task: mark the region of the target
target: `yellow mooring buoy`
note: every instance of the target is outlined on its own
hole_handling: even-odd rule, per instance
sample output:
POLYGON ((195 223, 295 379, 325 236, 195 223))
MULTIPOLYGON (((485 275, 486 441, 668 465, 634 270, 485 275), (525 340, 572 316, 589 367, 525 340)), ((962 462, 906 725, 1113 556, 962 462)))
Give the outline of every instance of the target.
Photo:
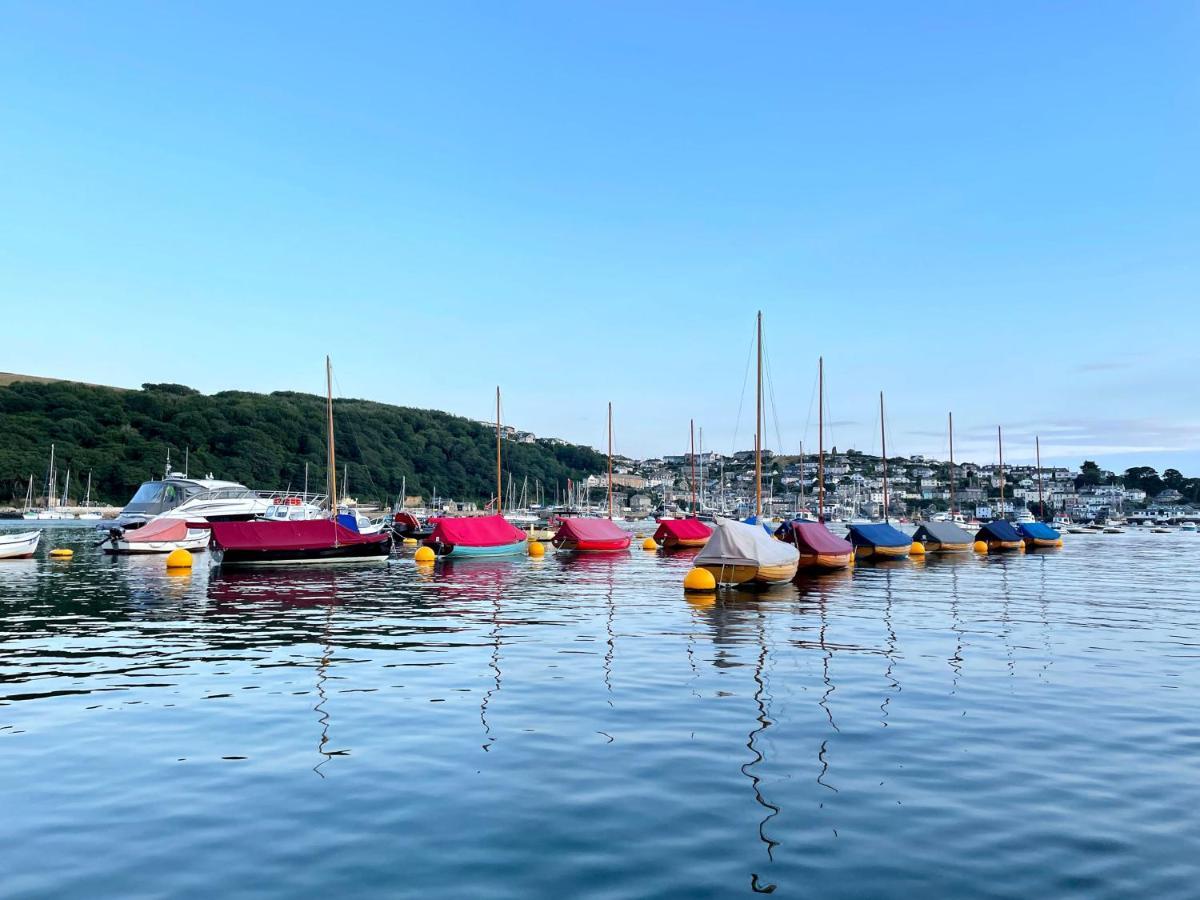
POLYGON ((166 568, 171 569, 192 569, 193 561, 192 555, 188 550, 181 548, 176 548, 167 555, 166 560, 166 568))
POLYGON ((910 555, 915 556, 923 556, 926 552, 924 545, 918 541, 913 541, 910 548, 910 555))
POLYGON ((414 560, 419 564, 431 564, 436 560, 436 555, 433 549, 428 546, 421 546, 414 552, 414 560))
POLYGON ((683 584, 685 591, 713 591, 716 587, 716 580, 712 573, 706 569, 698 567, 690 569, 684 579, 683 584))
POLYGON ((659 549, 657 543, 651 538, 647 538, 643 541, 642 548, 644 550, 651 551, 659 549))
POLYGON ((540 541, 530 541, 528 545, 528 556, 535 558, 540 558, 544 556, 545 552, 545 547, 540 541))
POLYGON ((973 549, 975 553, 984 554, 988 553, 988 545, 983 541, 976 540, 973 545, 973 549))
POLYGON ((66 548, 56 548, 49 551, 49 557, 55 559, 69 559, 73 557, 73 550, 66 548))

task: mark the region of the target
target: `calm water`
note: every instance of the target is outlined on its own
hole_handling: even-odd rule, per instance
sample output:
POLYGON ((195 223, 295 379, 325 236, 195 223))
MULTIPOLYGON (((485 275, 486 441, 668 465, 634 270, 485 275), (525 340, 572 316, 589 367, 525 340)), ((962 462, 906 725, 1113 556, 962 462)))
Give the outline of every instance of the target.
POLYGON ((0 754, 0 895, 28 897, 283 895, 501 897, 735 896, 773 888, 779 897, 1196 897, 1200 880, 1200 589, 1198 535, 1070 536, 1063 552, 872 566, 756 595, 686 600, 679 587, 689 560, 635 552, 624 558, 459 563, 421 574, 407 557, 375 570, 219 575, 200 564, 189 577, 167 577, 161 559, 112 561, 94 555, 90 530, 53 530, 52 543, 77 547, 73 562, 0 562, 0 754))

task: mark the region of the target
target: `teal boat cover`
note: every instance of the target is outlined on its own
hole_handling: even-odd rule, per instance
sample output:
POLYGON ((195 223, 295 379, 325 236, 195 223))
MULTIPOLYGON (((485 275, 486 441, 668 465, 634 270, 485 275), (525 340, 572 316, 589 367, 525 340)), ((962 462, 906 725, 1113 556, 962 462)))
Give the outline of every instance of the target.
POLYGON ((855 547, 865 546, 870 547, 899 547, 911 545, 913 539, 889 524, 883 523, 875 524, 850 524, 848 538, 855 547))
POLYGON ((1051 540, 1058 540, 1061 536, 1060 532, 1044 523, 1040 522, 1032 523, 1018 523, 1016 529, 1023 537, 1027 537, 1032 539, 1051 540))
POLYGON ((976 540, 986 541, 991 540, 1007 542, 1015 542, 1023 540, 1021 536, 1011 523, 1005 520, 995 520, 982 526, 976 536, 976 540))

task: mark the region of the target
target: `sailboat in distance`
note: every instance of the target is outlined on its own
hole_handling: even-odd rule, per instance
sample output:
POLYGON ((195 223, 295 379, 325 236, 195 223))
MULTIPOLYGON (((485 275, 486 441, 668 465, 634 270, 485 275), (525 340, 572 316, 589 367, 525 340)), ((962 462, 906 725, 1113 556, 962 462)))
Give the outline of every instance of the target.
POLYGON ((928 520, 920 522, 913 536, 913 540, 921 542, 928 552, 961 552, 971 550, 973 542, 972 536, 953 521, 956 513, 955 492, 955 482, 956 474, 953 447, 953 420, 952 413, 948 413, 949 439, 949 478, 950 500, 949 517, 944 521, 936 521, 928 520))
POLYGON ((691 452, 690 457, 692 470, 691 489, 691 516, 680 519, 665 519, 661 521, 653 536, 653 540, 664 550, 692 549, 704 547, 712 533, 712 529, 697 518, 695 460, 694 420, 690 422, 691 435, 691 452))
POLYGON ((631 540, 631 534, 613 523, 612 410, 611 401, 608 405, 608 518, 591 518, 571 517, 561 519, 559 527, 551 542, 556 550, 565 553, 620 553, 628 551, 631 540))
POLYGON ((886 434, 884 414, 884 394, 880 391, 880 416, 883 499, 883 523, 863 524, 850 524, 849 529, 849 539, 855 548, 856 556, 863 559, 903 559, 909 555, 913 540, 891 525, 889 519, 889 503, 886 434))
POLYGON ((753 524, 720 517, 716 518, 714 532, 695 559, 695 566, 708 570, 714 577, 718 585, 765 585, 786 583, 796 575, 799 563, 799 552, 795 546, 776 539, 767 533, 760 523, 762 515, 762 315, 759 311, 756 324, 757 366, 755 458, 756 490, 755 515, 753 524))
POLYGON ((435 528, 424 541, 438 556, 455 558, 500 556, 521 552, 526 546, 526 534, 506 520, 502 514, 503 493, 501 443, 501 393, 496 387, 496 493, 494 514, 476 517, 441 517, 431 520, 435 528))
POLYGON ((393 544, 390 533, 363 534, 339 521, 337 514, 337 475, 333 417, 331 360, 327 356, 327 409, 326 422, 330 510, 325 518, 209 522, 213 562, 224 567, 372 563, 386 562, 393 544))
MULTIPOLYGON (((819 361, 818 428, 819 436, 818 459, 818 520, 814 522, 798 517, 790 522, 784 522, 776 532, 776 537, 797 547, 800 554, 799 567, 807 569, 834 570, 849 567, 854 546, 847 540, 834 536, 825 525, 823 421, 824 415, 823 356, 819 361)), ((803 481, 804 456, 801 452, 801 485, 803 481)))

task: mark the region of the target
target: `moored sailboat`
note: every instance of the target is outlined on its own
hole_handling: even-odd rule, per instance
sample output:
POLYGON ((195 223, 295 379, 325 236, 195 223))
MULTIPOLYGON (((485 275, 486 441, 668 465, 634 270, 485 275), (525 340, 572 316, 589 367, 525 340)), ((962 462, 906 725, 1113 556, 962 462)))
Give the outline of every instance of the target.
MULTIPOLYGON (((782 524, 776 534, 780 539, 797 547, 799 554, 799 568, 834 570, 849 567, 854 546, 847 540, 834 536, 825 525, 824 468, 823 428, 824 422, 824 399, 823 356, 818 360, 818 472, 817 476, 818 496, 817 522, 799 518, 782 524)), ((803 453, 801 453, 801 479, 803 479, 803 453)))
POLYGON ((948 413, 949 441, 949 481, 950 503, 948 515, 943 521, 930 521, 920 522, 912 540, 921 542, 927 552, 962 552, 971 550, 973 541, 971 535, 957 523, 962 519, 956 507, 956 472, 954 460, 953 427, 952 413, 948 413))
POLYGON ((849 525, 848 537, 855 549, 856 556, 861 559, 902 559, 908 557, 912 544, 912 539, 891 525, 889 518, 889 500, 884 396, 881 390, 880 395, 880 417, 883 502, 883 523, 849 525))
MULTIPOLYGON (((1034 549, 1057 548, 1062 546, 1061 533, 1043 521, 1026 522, 1018 521, 1015 528, 1021 536, 1027 549, 1034 549)), ((1035 449, 1038 483, 1039 515, 1045 517, 1043 474, 1040 459, 1040 437, 1035 435, 1035 449)))
POLYGON ((336 518, 337 476, 333 418, 331 362, 327 356, 327 407, 329 514, 325 519, 263 519, 251 521, 216 521, 209 523, 213 561, 224 567, 372 563, 386 562, 392 547, 391 534, 363 534, 345 527, 336 518))
POLYGON ((501 444, 500 387, 496 388, 496 493, 494 514, 478 517, 442 517, 431 520, 435 528, 423 542, 434 550, 438 557, 480 557, 506 555, 523 551, 527 542, 526 534, 504 518, 502 512, 503 494, 501 444))
POLYGON ((692 469, 691 490, 691 516, 683 519, 667 518, 661 519, 652 537, 655 542, 665 551, 702 548, 714 531, 697 517, 694 430, 694 419, 690 423, 691 443, 691 452, 690 457, 692 469))
MULTIPOLYGON (((758 524, 749 524, 717 516, 714 532, 695 559, 695 565, 710 572, 718 585, 780 584, 790 581, 797 573, 800 552, 795 546, 775 539, 758 524)), ((759 311, 756 324, 757 365, 755 453, 755 521, 762 521, 762 316, 759 311)))
POLYGON ((632 536, 613 522, 613 475, 612 452, 612 405, 610 401, 608 408, 608 513, 607 519, 570 517, 562 519, 557 531, 551 542, 557 551, 570 553, 618 553, 628 551, 632 536))

